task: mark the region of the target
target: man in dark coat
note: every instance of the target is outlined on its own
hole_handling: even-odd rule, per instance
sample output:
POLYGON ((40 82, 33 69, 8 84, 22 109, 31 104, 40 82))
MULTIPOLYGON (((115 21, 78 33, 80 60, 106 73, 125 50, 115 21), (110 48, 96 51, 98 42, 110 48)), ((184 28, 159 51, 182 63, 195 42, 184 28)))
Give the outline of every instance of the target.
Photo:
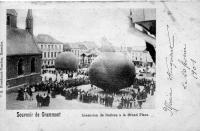
POLYGON ((40 107, 40 97, 39 92, 36 96, 37 106, 38 107, 40 107))
POLYGON ((50 102, 50 97, 48 93, 45 99, 46 99, 46 106, 49 106, 50 102))

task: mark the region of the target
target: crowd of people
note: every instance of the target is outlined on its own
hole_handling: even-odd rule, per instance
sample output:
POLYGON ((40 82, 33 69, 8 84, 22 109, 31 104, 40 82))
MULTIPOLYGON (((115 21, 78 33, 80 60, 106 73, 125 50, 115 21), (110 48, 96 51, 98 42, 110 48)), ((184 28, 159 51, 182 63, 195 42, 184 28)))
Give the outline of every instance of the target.
POLYGON ((23 100, 28 100, 32 101, 33 99, 33 92, 35 92, 35 89, 31 86, 25 86, 25 88, 21 88, 18 90, 18 94, 16 100, 25 101, 23 100))
POLYGON ((93 92, 92 91, 92 90, 85 91, 80 89, 77 89, 77 87, 73 87, 71 88, 64 88, 62 93, 61 95, 65 97, 66 100, 69 100, 76 99, 81 102, 86 103, 98 103, 106 106, 107 107, 112 107, 113 101, 114 101, 114 97, 113 95, 105 94, 100 94, 93 92))
POLYGON ((36 98, 37 103, 37 107, 48 106, 49 106, 50 102, 50 97, 48 93, 47 94, 46 96, 45 92, 42 96, 40 93, 37 93, 36 98))
POLYGON ((127 89, 129 93, 123 93, 119 94, 113 93, 114 94, 102 93, 97 93, 93 91, 92 84, 91 86, 91 90, 86 91, 79 89, 75 86, 76 87, 67 88, 63 88, 61 95, 65 97, 66 100, 70 100, 75 99, 79 100, 80 102, 87 103, 96 103, 104 105, 107 107, 113 107, 113 102, 117 102, 118 104, 117 108, 121 109, 128 108, 137 108, 141 109, 142 108, 142 104, 147 101, 146 100, 148 95, 154 95, 155 87, 155 83, 153 80, 141 79, 136 79, 136 84, 129 88, 125 89, 126 91, 127 89), (143 89, 139 88, 139 86, 143 86, 143 89))
POLYGON ((93 90, 95 90, 91 84, 91 89, 87 91, 83 90, 77 88, 78 86, 86 84, 90 84, 90 82, 87 76, 79 78, 73 78, 73 74, 69 74, 69 75, 71 79, 66 80, 54 81, 50 80, 46 81, 43 81, 34 85, 28 86, 24 88, 21 88, 18 92, 17 100, 33 100, 33 94, 34 92, 38 92, 36 96, 37 106, 37 107, 48 106, 49 106, 50 102, 50 98, 56 98, 56 95, 62 95, 67 100, 77 99, 79 101, 85 103, 97 103, 103 105, 107 107, 113 107, 113 103, 118 103, 114 105, 119 109, 130 108, 142 108, 142 104, 147 100, 148 95, 154 95, 155 89, 155 82, 152 80, 144 79, 146 78, 140 79, 135 79, 134 85, 130 87, 125 89, 128 93, 122 93, 124 92, 111 94, 104 92, 98 93, 93 90), (143 87, 142 89, 139 87, 143 87), (42 91, 43 95, 41 93, 42 91))
POLYGON ((145 92, 149 94, 154 95, 156 85, 155 87, 155 81, 152 79, 148 79, 142 78, 144 79, 137 79, 136 77, 134 84, 134 85, 138 90, 139 86, 138 88, 139 85, 144 87, 145 92))

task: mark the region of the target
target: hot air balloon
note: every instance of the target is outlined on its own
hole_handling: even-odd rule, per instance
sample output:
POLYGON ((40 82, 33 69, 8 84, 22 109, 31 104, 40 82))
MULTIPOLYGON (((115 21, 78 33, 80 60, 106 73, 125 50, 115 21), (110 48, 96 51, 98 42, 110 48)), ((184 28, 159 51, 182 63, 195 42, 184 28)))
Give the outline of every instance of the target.
POLYGON ((76 71, 78 67, 78 58, 71 52, 63 52, 61 53, 57 56, 57 57, 55 61, 55 68, 61 70, 72 71, 76 71))
POLYGON ((135 76, 135 69, 134 64, 130 61, 128 59, 124 54, 117 52, 104 52, 95 59, 89 68, 89 78, 91 82, 91 84, 95 85, 100 88, 107 92, 116 92, 124 88, 129 87, 133 84, 135 76))

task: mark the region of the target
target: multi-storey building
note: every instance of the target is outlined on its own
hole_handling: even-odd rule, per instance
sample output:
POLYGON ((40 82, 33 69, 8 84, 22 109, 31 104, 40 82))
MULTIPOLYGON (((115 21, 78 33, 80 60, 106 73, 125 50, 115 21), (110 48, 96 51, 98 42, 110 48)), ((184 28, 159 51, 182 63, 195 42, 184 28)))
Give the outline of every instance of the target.
POLYGON ((125 46, 121 46, 119 50, 118 48, 118 51, 123 53, 129 56, 132 62, 136 65, 147 65, 151 66, 153 65, 153 61, 148 51, 144 50, 147 48, 144 46, 137 46, 131 47, 125 46))
POLYGON ((3 42, 1 42, 0 45, 0 94, 2 92, 3 82, 3 42))
POLYGON ((150 55, 155 64, 156 62, 156 9, 154 8, 149 8, 145 9, 139 8, 141 9, 131 9, 130 12, 130 16, 129 16, 131 24, 130 25, 131 29, 132 28, 134 34, 138 36, 144 40, 146 44, 146 49, 150 54, 150 55))
POLYGON ((152 66, 153 65, 153 61, 148 51, 145 50, 145 47, 139 46, 135 46, 137 47, 133 47, 131 53, 132 61, 133 61, 135 65, 148 65, 152 66))
POLYGON ((45 70, 49 68, 54 68, 55 64, 55 60, 59 53, 63 52, 63 43, 55 39, 49 35, 45 34, 40 34, 36 37, 35 38, 36 42, 38 46, 42 52, 42 66, 43 70, 45 70))
POLYGON ((93 42, 91 41, 84 41, 82 42, 66 43, 64 43, 63 50, 64 51, 69 51, 73 53, 74 53, 74 54, 79 60, 79 65, 81 66, 90 64, 97 55, 96 54, 98 53, 95 53, 100 51, 97 51, 98 46, 93 42))
POLYGON ((66 49, 63 50, 67 50, 67 48, 69 48, 69 52, 70 50, 73 54, 74 52, 74 54, 79 60, 79 65, 81 63, 82 57, 81 55, 83 55, 81 54, 87 50, 87 47, 81 42, 77 42, 73 43, 67 43, 64 45, 69 45, 69 47, 67 46, 68 47, 65 46, 66 49))

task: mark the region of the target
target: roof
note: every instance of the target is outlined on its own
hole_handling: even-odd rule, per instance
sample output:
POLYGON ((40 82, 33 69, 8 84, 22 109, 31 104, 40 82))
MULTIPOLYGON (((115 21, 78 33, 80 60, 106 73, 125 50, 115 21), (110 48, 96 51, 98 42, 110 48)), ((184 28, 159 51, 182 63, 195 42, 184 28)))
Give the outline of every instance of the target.
POLYGON ((79 44, 79 48, 85 50, 88 48, 83 44, 79 44))
POLYGON ((87 50, 88 49, 86 45, 82 42, 76 42, 72 43, 66 43, 69 44, 72 49, 78 49, 87 50))
POLYGON ((127 47, 127 51, 130 52, 132 51, 132 47, 127 47))
POLYGON ((133 23, 135 23, 141 26, 142 28, 143 26, 143 29, 147 31, 155 36, 156 36, 156 9, 150 8, 148 9, 135 9, 131 10, 130 15, 130 17, 133 23))
POLYGON ((86 51, 81 54, 81 55, 84 54, 87 56, 92 55, 96 56, 100 55, 100 51, 99 51, 96 49, 90 49, 86 51))
POLYGON ((64 44, 69 44, 72 49, 81 49, 85 50, 90 49, 94 49, 98 48, 98 47, 95 42, 91 41, 85 41, 81 42, 69 42, 64 44))
POLYGON ((17 12, 13 9, 7 9, 7 14, 15 16, 17 16, 17 12))
POLYGON ((37 46, 34 40, 32 35, 28 32, 26 30, 15 28, 7 27, 7 56, 14 55, 20 55, 37 54, 41 54, 41 52, 37 46))
POLYGON ((79 48, 79 43, 77 42, 73 42, 75 43, 68 43, 72 49, 79 49, 80 47, 79 48))
POLYGON ((132 22, 135 23, 145 21, 149 21, 156 20, 156 9, 150 8, 148 9, 132 9, 131 12, 132 10, 130 18, 131 17, 132 18, 132 22))
POLYGON ((98 48, 98 47, 95 42, 91 41, 82 41, 84 42, 80 42, 85 45, 87 49, 91 49, 98 48))
POLYGON ((109 40, 108 40, 105 36, 101 38, 101 47, 99 49, 100 51, 105 52, 115 52, 115 48, 109 40))
POLYGON ((38 43, 42 43, 55 44, 63 44, 63 43, 57 40, 51 36, 46 34, 38 34, 36 38, 35 36, 35 41, 38 43))

